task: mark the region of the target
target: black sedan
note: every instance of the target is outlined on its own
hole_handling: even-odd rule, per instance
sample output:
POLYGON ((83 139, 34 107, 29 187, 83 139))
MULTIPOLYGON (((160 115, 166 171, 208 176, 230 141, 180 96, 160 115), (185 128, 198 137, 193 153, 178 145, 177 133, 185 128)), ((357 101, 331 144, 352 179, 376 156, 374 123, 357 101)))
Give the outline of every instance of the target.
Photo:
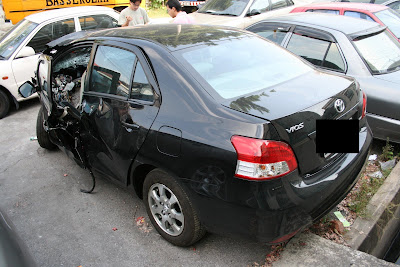
POLYGON ((248 32, 229 28, 194 25, 152 25, 139 27, 99 31, 72 42, 64 41, 48 49, 40 59, 36 80, 36 89, 29 82, 19 89, 26 96, 37 89, 42 103, 37 122, 37 135, 40 146, 49 149, 60 148, 95 176, 101 175, 127 187, 134 188, 138 196, 142 197, 152 224, 164 238, 175 245, 187 246, 199 240, 206 231, 238 235, 264 242, 275 243, 285 241, 330 210, 345 196, 355 183, 366 159, 372 137, 365 118, 365 98, 355 79, 319 72, 309 64, 278 46, 248 32), (346 124, 351 128, 337 130, 328 142, 337 144, 334 149, 323 149, 323 138, 331 136, 323 132, 346 124), (328 127, 317 126, 322 122, 328 122, 328 127))
POLYGON ((349 17, 305 12, 276 17, 250 26, 248 30, 258 34, 286 48, 293 53, 302 57, 321 69, 347 75, 356 78, 362 89, 367 95, 367 119, 375 138, 400 143, 400 114, 399 110, 400 96, 400 43, 384 29, 387 28, 374 22, 349 17))

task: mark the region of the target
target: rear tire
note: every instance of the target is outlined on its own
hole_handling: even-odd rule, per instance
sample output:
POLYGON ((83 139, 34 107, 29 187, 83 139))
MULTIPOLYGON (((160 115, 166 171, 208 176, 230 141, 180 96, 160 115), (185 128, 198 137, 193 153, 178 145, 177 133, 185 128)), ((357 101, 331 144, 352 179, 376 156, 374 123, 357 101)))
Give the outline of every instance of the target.
POLYGON ((143 185, 144 201, 148 215, 153 225, 161 236, 169 242, 175 245, 184 247, 192 245, 203 237, 206 232, 200 222, 197 214, 188 196, 181 186, 177 183, 175 179, 159 169, 155 169, 147 175, 143 185))
POLYGON ((37 138, 38 142, 41 147, 49 150, 53 150, 56 149, 56 145, 53 144, 50 140, 48 132, 45 131, 44 126, 44 119, 43 106, 42 106, 39 111, 37 119, 36 130, 37 138))
POLYGON ((6 116, 9 110, 10 106, 10 101, 7 95, 4 91, 0 90, 0 119, 1 119, 6 116))

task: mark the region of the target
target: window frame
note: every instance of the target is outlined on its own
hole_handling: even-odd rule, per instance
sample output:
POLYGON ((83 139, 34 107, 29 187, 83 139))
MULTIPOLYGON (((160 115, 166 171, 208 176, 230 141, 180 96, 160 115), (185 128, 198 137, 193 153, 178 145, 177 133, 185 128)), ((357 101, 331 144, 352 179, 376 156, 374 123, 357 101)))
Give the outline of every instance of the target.
POLYGON ((87 82, 83 94, 89 96, 94 96, 118 100, 126 101, 137 104, 154 105, 161 95, 155 79, 154 73, 150 67, 149 68, 149 63, 141 49, 137 46, 119 42, 115 41, 106 41, 102 42, 96 42, 93 47, 90 62, 88 66, 88 71, 89 73, 86 78, 87 82), (104 93, 93 91, 89 91, 91 84, 91 79, 94 66, 93 65, 97 51, 100 46, 114 47, 115 48, 125 50, 135 54, 136 57, 134 62, 130 79, 128 97, 119 96, 114 94, 104 93), (132 85, 136 68, 136 62, 139 61, 143 69, 147 79, 152 89, 154 97, 152 101, 138 99, 134 99, 130 98, 132 89, 132 85))
POLYGON ((343 16, 354 18, 356 18, 363 19, 367 21, 376 22, 376 20, 368 14, 366 13, 355 10, 344 10, 343 12, 343 16), (349 12, 353 13, 357 13, 360 14, 360 17, 357 17, 346 15, 346 11, 348 14, 349 12), (361 15, 364 15, 368 17, 369 18, 362 18, 361 15))
POLYGON ((255 24, 248 27, 245 29, 256 34, 263 38, 275 43, 275 42, 271 40, 266 37, 260 35, 254 31, 252 30, 257 28, 262 27, 268 28, 268 30, 272 28, 276 28, 282 32, 283 33, 285 33, 285 35, 280 44, 276 43, 277 44, 281 46, 283 46, 283 45, 289 37, 292 30, 295 27, 289 24, 283 23, 277 24, 279 23, 261 22, 256 24, 255 24))
MULTIPOLYGON (((296 25, 290 31, 288 35, 283 42, 282 46, 287 49, 289 43, 293 35, 295 34, 296 30, 301 32, 301 35, 306 35, 310 37, 310 38, 314 38, 320 40, 331 42, 336 44, 339 54, 344 64, 344 70, 333 69, 322 66, 322 65, 318 66, 304 59, 315 67, 318 68, 343 74, 346 74, 348 70, 348 65, 346 59, 340 46, 335 37, 330 33, 321 29, 306 27, 308 26, 296 25)), ((326 59, 329 50, 331 46, 330 43, 323 58, 326 59)))

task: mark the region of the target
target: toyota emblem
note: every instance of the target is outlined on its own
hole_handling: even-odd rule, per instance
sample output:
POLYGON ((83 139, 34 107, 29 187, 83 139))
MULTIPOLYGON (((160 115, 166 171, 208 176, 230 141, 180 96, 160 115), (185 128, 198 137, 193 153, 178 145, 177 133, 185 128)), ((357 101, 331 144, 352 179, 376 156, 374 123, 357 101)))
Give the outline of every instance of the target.
POLYGON ((337 112, 340 113, 344 111, 345 109, 345 105, 343 100, 339 99, 337 99, 334 104, 334 106, 337 112))

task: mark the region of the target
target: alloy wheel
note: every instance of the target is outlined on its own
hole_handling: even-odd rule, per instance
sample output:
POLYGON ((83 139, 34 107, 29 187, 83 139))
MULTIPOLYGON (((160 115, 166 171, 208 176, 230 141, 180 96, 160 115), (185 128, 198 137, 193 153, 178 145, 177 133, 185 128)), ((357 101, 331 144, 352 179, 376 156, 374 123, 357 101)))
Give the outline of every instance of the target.
POLYGON ((150 188, 148 194, 148 201, 151 213, 154 219, 161 229, 168 234, 172 236, 177 236, 182 233, 184 226, 184 215, 180 204, 178 199, 172 191, 168 187, 164 185, 159 183, 154 183, 150 188))

